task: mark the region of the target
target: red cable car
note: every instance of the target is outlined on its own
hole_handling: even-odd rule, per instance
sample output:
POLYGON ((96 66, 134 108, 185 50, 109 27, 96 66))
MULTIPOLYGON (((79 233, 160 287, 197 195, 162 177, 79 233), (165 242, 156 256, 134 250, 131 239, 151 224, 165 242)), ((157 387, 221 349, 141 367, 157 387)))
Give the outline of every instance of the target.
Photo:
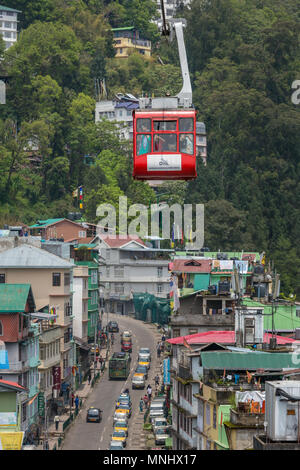
POLYGON ((197 178, 196 165, 196 111, 193 109, 157 110, 149 109, 133 111, 133 178, 140 180, 186 180, 197 178))

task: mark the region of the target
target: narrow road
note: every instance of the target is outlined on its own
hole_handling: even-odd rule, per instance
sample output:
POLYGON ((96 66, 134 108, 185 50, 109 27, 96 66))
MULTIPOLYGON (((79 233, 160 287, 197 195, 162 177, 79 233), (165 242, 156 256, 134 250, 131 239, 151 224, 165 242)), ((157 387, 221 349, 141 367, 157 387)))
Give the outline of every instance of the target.
MULTIPOLYGON (((109 380, 107 368, 102 377, 91 392, 85 403, 84 407, 80 411, 74 423, 67 432, 63 445, 62 450, 108 450, 113 428, 113 418, 116 401, 119 395, 125 388, 129 388, 132 402, 132 415, 129 421, 129 426, 126 449, 131 450, 144 449, 143 432, 143 419, 144 413, 140 413, 139 408, 139 401, 146 391, 140 390, 132 390, 131 385, 131 379, 137 364, 137 353, 140 347, 146 347, 150 348, 152 357, 151 365, 146 383, 146 388, 149 382, 154 390, 154 377, 160 370, 159 360, 157 359, 156 350, 157 341, 160 339, 160 334, 154 325, 144 323, 140 321, 126 316, 122 316, 115 314, 109 314, 108 321, 113 320, 117 321, 121 332, 127 329, 131 330, 133 342, 131 369, 127 380, 109 380), (86 415, 87 409, 91 406, 95 406, 103 410, 101 423, 86 423, 86 415)), ((113 351, 120 351, 120 333, 115 333, 115 339, 113 351)))

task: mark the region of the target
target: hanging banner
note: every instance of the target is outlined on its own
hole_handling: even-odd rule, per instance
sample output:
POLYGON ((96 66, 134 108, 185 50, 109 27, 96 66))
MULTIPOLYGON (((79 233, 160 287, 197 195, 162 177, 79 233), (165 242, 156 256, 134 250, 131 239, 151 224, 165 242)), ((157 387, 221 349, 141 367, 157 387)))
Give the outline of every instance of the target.
POLYGON ((0 450, 21 450, 24 436, 24 432, 0 432, 0 450))
POLYGON ((164 385, 170 385, 170 358, 166 358, 168 359, 164 359, 163 364, 163 379, 164 385))
POLYGON ((0 426, 16 426, 17 424, 17 413, 15 412, 0 412, 0 426))
POLYGON ((44 416, 45 407, 44 398, 44 393, 40 392, 38 396, 38 410, 39 416, 44 416))
POLYGON ((238 273, 242 274, 246 274, 248 271, 248 261, 241 261, 235 260, 234 263, 236 268, 238 272, 238 273))

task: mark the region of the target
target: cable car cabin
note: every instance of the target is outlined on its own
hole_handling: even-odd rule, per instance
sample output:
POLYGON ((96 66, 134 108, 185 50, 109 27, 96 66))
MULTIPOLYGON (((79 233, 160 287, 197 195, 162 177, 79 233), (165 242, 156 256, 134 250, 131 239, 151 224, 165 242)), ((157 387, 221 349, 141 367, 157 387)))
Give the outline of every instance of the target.
POLYGON ((140 180, 186 180, 197 178, 196 167, 196 111, 192 109, 186 110, 170 110, 166 111, 158 110, 148 110, 135 110, 133 113, 133 143, 134 161, 133 178, 140 180))

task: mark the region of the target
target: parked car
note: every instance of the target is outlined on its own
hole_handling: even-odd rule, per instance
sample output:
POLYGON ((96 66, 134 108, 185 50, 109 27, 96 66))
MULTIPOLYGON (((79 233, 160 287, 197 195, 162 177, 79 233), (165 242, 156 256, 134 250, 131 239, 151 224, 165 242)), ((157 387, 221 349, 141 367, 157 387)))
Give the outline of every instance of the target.
POLYGON ((122 420, 128 420, 128 412, 127 414, 126 410, 118 409, 116 409, 114 415, 114 422, 122 420))
POLYGON ((144 389, 145 387, 145 377, 143 373, 135 373, 132 378, 132 389, 144 389))
POLYGON ((151 353, 149 348, 140 348, 138 354, 138 356, 139 360, 151 361, 151 353))
POLYGON ((117 406, 116 411, 118 410, 125 411, 130 419, 131 413, 131 404, 126 403, 122 403, 122 402, 118 405, 117 406))
POLYGON ((119 327, 117 322, 115 321, 110 321, 109 323, 108 321, 107 328, 109 332, 119 332, 119 327))
POLYGON ((159 418, 154 418, 154 420, 152 426, 153 431, 155 434, 156 429, 161 428, 163 428, 168 429, 169 427, 167 420, 168 419, 161 417, 157 417, 159 418))
POLYGON ((148 370, 150 367, 150 361, 138 360, 138 364, 141 365, 145 366, 148 370))
POLYGON ((126 435, 125 431, 121 430, 114 430, 112 434, 112 441, 115 441, 122 442, 124 447, 126 447, 126 435))
POLYGON ((128 435, 128 422, 124 420, 125 421, 116 421, 114 424, 114 430, 118 431, 120 430, 125 432, 127 437, 128 435))
POLYGON ((110 443, 109 449, 107 450, 124 450, 124 446, 122 441, 114 440, 113 439, 110 443))
POLYGON ((131 399, 129 395, 125 395, 121 394, 118 398, 116 404, 118 407, 121 403, 128 404, 131 406, 131 399))
POLYGON ((165 445, 165 443, 166 439, 170 437, 169 434, 165 428, 157 428, 156 432, 154 433, 155 439, 155 444, 158 445, 165 445))
POLYGON ((149 415, 151 422, 152 420, 152 418, 162 417, 166 417, 167 416, 167 412, 166 408, 163 403, 159 402, 151 402, 149 415))
POLYGON ((94 407, 90 407, 87 412, 86 421, 87 422, 98 422, 98 423, 102 420, 101 411, 99 408, 94 407))

